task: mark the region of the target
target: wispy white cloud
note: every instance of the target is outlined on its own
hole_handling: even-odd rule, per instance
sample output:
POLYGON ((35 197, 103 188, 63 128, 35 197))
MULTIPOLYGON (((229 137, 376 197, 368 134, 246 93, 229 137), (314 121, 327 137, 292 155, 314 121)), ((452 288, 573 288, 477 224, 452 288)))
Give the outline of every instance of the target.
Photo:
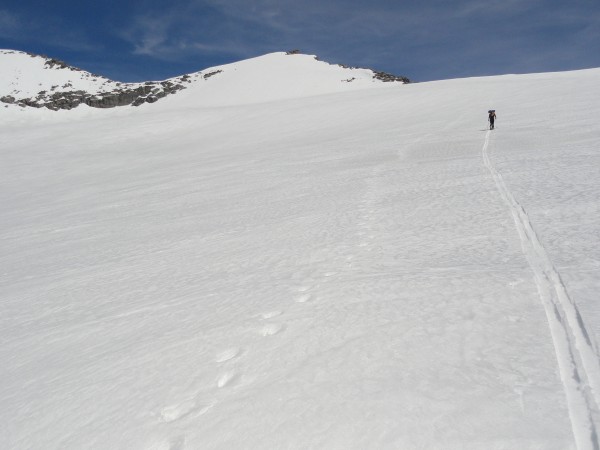
POLYGON ((119 30, 117 34, 131 45, 133 54, 148 56, 161 60, 170 61, 176 61, 187 57, 191 54, 221 53, 243 55, 246 51, 240 48, 244 46, 234 44, 226 34, 217 39, 207 40, 203 35, 207 30, 202 27, 195 27, 190 22, 191 16, 175 11, 167 13, 145 13, 134 18, 130 27, 123 30, 119 30))
POLYGON ((274 32, 270 25, 256 20, 256 16, 233 15, 210 2, 189 2, 184 5, 178 4, 167 10, 145 11, 134 16, 129 26, 123 29, 116 29, 115 33, 131 45, 132 54, 148 56, 165 61, 177 61, 195 54, 224 54, 239 57, 246 57, 263 44, 254 33, 270 35, 274 32), (265 26, 269 31, 264 31, 265 26))
POLYGON ((452 2, 441 0, 370 1, 354 0, 303 0, 175 0, 170 6, 155 10, 146 9, 131 20, 131 25, 119 34, 130 44, 132 54, 148 56, 161 60, 181 62, 195 55, 201 56, 216 54, 242 58, 272 51, 296 48, 341 62, 374 64, 394 60, 396 66, 405 63, 407 72, 419 65, 430 71, 436 60, 455 67, 457 72, 464 72, 468 65, 476 66, 484 59, 497 71, 499 66, 488 55, 491 42, 499 42, 496 60, 509 60, 513 51, 516 61, 526 50, 535 55, 547 55, 552 52, 539 50, 545 45, 544 38, 553 28, 562 29, 566 40, 580 39, 574 46, 585 47, 585 43, 598 44, 597 19, 579 2, 575 5, 553 0, 485 0, 459 0, 452 2), (564 30, 571 27, 580 31, 564 30))
POLYGON ((32 15, 24 15, 5 10, 0 10, 0 37, 18 43, 22 42, 37 43, 69 50, 84 51, 91 51, 95 50, 99 47, 92 44, 86 34, 82 29, 75 27, 66 25, 60 17, 56 16, 45 16, 43 20, 32 15))
POLYGON ((128 29, 122 32, 122 37, 134 44, 133 54, 154 56, 156 54, 162 52, 169 36, 169 29, 174 21, 168 17, 161 17, 146 15, 136 17, 132 26, 128 29))
POLYGON ((445 6, 450 9, 447 11, 455 18, 465 18, 490 15, 495 15, 497 19, 502 19, 497 15, 506 16, 512 16, 520 14, 531 9, 539 7, 543 0, 529 0, 525 2, 522 0, 488 0, 484 1, 476 0, 467 0, 455 3, 449 3, 445 6))
POLYGON ((0 36, 7 38, 11 38, 19 33, 20 26, 18 18, 12 13, 8 11, 4 10, 0 10, 0 36))
POLYGON ((413 13, 377 11, 373 8, 365 9, 344 9, 318 2, 300 4, 287 0, 279 1, 261 0, 250 2, 235 0, 193 0, 183 6, 177 5, 167 11, 144 12, 136 16, 129 27, 117 33, 132 46, 132 53, 168 60, 183 58, 194 52, 222 52, 233 55, 246 56, 264 51, 282 50, 303 45, 317 48, 321 44, 337 40, 341 42, 356 41, 366 37, 383 36, 392 33, 400 27, 405 27, 418 21, 427 21, 427 17, 416 17, 413 13))

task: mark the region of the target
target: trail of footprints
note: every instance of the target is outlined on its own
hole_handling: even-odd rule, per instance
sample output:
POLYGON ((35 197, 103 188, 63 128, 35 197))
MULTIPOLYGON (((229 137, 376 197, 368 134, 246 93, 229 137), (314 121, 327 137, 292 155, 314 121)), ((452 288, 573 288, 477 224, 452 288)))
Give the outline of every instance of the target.
MULTIPOLYGON (((215 363, 221 365, 222 369, 215 382, 218 392, 222 392, 234 386, 243 376, 235 369, 234 362, 245 354, 245 350, 239 347, 231 347, 218 352, 215 356, 215 363)), ((217 400, 201 401, 199 394, 196 398, 174 405, 163 408, 160 414, 161 420, 165 423, 171 423, 191 415, 197 416, 204 414, 210 410, 217 404, 217 400)), ((368 251, 375 236, 372 227, 374 210, 368 208, 369 201, 364 201, 361 210, 362 221, 359 222, 359 229, 356 233, 357 246, 368 251)), ((255 316, 264 323, 256 330, 259 335, 266 338, 280 334, 285 331, 286 325, 276 319, 284 314, 280 309, 261 313, 255 316)), ((316 299, 313 291, 316 284, 310 283, 297 287, 293 299, 294 303, 303 304, 312 302, 316 299)), ((184 450, 185 442, 185 436, 179 436, 169 443, 168 450, 184 450)), ((354 255, 347 255, 345 264, 349 267, 353 266, 354 255)), ((336 276, 338 272, 331 271, 321 274, 325 278, 336 276)))
MULTIPOLYGON (((204 414, 213 408, 217 403, 217 399, 206 400, 199 394, 194 397, 173 405, 164 407, 160 412, 159 417, 162 422, 169 424, 190 416, 198 416, 204 414)), ((230 347, 218 352, 215 356, 215 363, 220 365, 222 369, 214 382, 218 391, 233 387, 241 379, 241 375, 235 367, 235 361, 242 357, 246 351, 240 347, 230 347)), ((276 319, 284 313, 278 309, 262 313, 256 316, 262 323, 256 333, 266 338, 277 335, 285 331, 286 325, 276 319)), ((297 288, 294 301, 300 304, 306 303, 314 299, 312 291, 313 286, 308 284, 297 288)), ((170 442, 167 448, 171 450, 183 450, 185 443, 185 437, 180 436, 170 442)), ((336 272, 327 272, 322 275, 329 278, 337 273, 336 272)))
MULTIPOLYGON (((207 412, 215 406, 216 400, 206 402, 202 402, 199 395, 197 397, 163 408, 160 413, 160 419, 165 423, 171 423, 191 415, 201 415, 207 412)), ((221 365, 223 370, 220 372, 215 381, 216 388, 220 390, 235 385, 239 379, 240 375, 233 365, 234 361, 242 356, 244 352, 240 347, 231 347, 218 352, 215 356, 215 363, 221 365)), ((282 323, 272 322, 264 324, 257 333, 265 337, 275 335, 283 331, 285 327, 282 323)), ((277 317, 283 313, 280 311, 273 311, 264 313, 259 316, 262 320, 268 320, 277 317)))
MULTIPOLYGON (((215 385, 217 392, 224 392, 233 387, 242 379, 242 374, 235 368, 235 361, 244 356, 245 350, 240 347, 231 347, 218 352, 215 356, 215 363, 219 364, 222 370, 216 378, 215 385)), ((165 423, 171 423, 192 415, 196 416, 204 414, 212 409, 218 402, 216 398, 210 401, 202 400, 199 394, 197 397, 178 404, 163 408, 160 414, 161 420, 165 423)), ((361 208, 362 220, 358 223, 359 227, 356 233, 357 246, 369 252, 374 238, 373 221, 374 211, 367 206, 370 202, 366 200, 361 208)), ((258 314, 256 318, 262 323, 256 330, 258 335, 267 338, 283 333, 287 325, 276 319, 284 314, 282 310, 274 310, 258 314)), ((316 284, 309 283, 296 287, 293 301, 298 304, 305 304, 315 301, 315 296, 313 291, 316 284)), ((185 437, 180 436, 169 443, 168 450, 184 450, 185 442, 185 437)), ((346 260, 346 266, 353 267, 355 255, 347 255, 346 260)), ((322 274, 323 279, 337 275, 337 272, 331 271, 322 274)))

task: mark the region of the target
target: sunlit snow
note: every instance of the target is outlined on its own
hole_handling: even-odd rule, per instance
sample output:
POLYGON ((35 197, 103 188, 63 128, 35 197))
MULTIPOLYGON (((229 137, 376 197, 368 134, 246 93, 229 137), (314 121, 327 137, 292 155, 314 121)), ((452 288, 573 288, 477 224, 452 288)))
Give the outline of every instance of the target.
POLYGON ((165 449, 593 449, 599 446, 600 228, 600 70, 479 78, 408 84, 375 82, 368 71, 331 66, 304 55, 275 54, 218 68, 222 71, 152 105, 99 110, 82 105, 69 112, 0 105, 0 447, 8 449, 165 449), (488 131, 487 109, 497 109, 496 130, 488 131))

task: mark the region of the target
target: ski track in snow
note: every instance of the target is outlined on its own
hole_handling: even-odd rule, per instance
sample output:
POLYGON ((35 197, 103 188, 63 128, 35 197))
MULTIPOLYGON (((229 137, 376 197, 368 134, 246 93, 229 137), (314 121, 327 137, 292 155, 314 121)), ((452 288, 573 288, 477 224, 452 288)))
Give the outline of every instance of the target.
POLYGON ((598 408, 600 391, 600 368, 596 354, 576 304, 571 298, 560 276, 539 239, 530 221, 526 211, 511 193, 501 175, 494 167, 489 157, 489 147, 491 132, 487 131, 482 151, 483 162, 491 174, 502 198, 509 208, 518 232, 524 254, 534 274, 538 290, 548 321, 558 362, 559 370, 566 396, 573 433, 578 450, 591 449, 596 450, 600 448, 597 425, 599 414, 598 408))

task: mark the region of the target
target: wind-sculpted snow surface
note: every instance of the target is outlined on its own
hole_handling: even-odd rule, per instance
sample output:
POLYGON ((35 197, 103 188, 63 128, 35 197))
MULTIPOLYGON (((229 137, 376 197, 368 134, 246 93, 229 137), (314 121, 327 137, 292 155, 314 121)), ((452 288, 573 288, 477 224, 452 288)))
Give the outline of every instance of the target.
POLYGON ((200 83, 154 105, 108 110, 85 108, 57 113, 39 109, 0 108, 0 359, 0 443, 7 449, 447 449, 585 449, 598 447, 598 360, 600 269, 600 126, 597 122, 600 70, 457 80, 409 85, 364 82, 350 89, 312 84, 320 76, 309 74, 292 91, 285 82, 264 82, 257 59, 213 75, 213 90, 200 83), (496 131, 487 131, 487 109, 497 111, 496 131), (238 88, 236 74, 243 72, 252 90, 238 88))

